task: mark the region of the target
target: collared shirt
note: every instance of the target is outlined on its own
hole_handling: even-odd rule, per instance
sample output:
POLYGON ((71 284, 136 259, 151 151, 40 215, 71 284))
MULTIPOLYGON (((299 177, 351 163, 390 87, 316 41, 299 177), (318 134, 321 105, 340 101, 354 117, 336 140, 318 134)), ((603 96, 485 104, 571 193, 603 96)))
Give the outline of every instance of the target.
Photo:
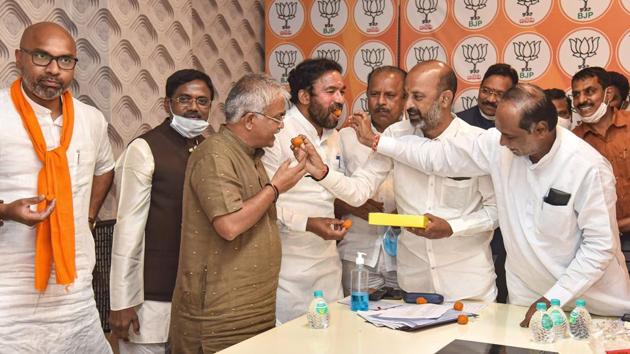
MULTIPOLYGON (((338 245, 338 249, 341 259, 354 262, 359 251, 365 253, 365 264, 370 267, 375 267, 380 256, 385 258, 385 266, 389 272, 395 270, 395 257, 388 256, 383 250, 383 238, 386 227, 369 225, 367 221, 357 216, 351 214, 343 217, 353 220, 352 226, 343 239, 338 245)), ((355 131, 351 128, 345 128, 339 131, 340 151, 341 157, 337 166, 343 169, 346 176, 350 176, 365 163, 372 152, 370 148, 363 145, 358 141, 355 131)), ((396 209, 394 195, 392 174, 391 172, 371 198, 376 201, 383 203, 384 212, 391 212, 396 209)))
POLYGON ((613 117, 603 136, 598 133, 593 129, 592 124, 582 124, 574 129, 573 133, 587 142, 603 155, 612 165, 616 180, 617 204, 616 203, 617 219, 619 220, 630 217, 630 112, 615 110, 613 117))
POLYGON ((213 218, 236 212, 243 208, 244 202, 258 194, 269 181, 260 158, 263 150, 250 148, 226 127, 222 127, 219 133, 211 135, 192 153, 188 161, 184 186, 181 244, 177 279, 172 304, 170 338, 172 352, 215 352, 274 327, 275 323, 275 303, 281 257, 281 247, 276 220, 275 206, 271 204, 255 225, 229 242, 218 234, 212 225, 213 218))
POLYGON ((413 136, 398 138, 382 137, 378 146, 378 152, 428 173, 454 176, 491 175, 497 200, 499 220, 507 252, 506 271, 510 303, 529 306, 541 296, 559 299, 563 306, 572 306, 576 298, 585 298, 590 312, 600 315, 621 315, 630 308, 630 281, 619 241, 615 210, 614 178, 610 164, 593 148, 573 134, 561 127, 556 129, 556 138, 550 151, 535 164, 527 156, 516 156, 507 148, 499 145, 501 132, 493 128, 477 136, 433 141, 413 136), (571 195, 566 205, 554 205, 544 202, 553 188, 571 195))
MULTIPOLYGON (((436 292, 442 294, 448 301, 467 298, 494 301, 496 295, 495 276, 489 244, 497 219, 497 211, 491 183, 488 176, 456 179, 425 174, 410 167, 379 154, 372 154, 367 162, 349 178, 344 178, 341 174, 332 172, 320 183, 351 205, 360 205, 371 195, 393 169, 395 201, 399 214, 421 215, 429 213, 448 220, 454 234, 447 238, 432 240, 420 237, 404 229, 399 239, 397 261, 398 280, 402 289, 411 292, 436 292)), ((455 118, 437 140, 478 135, 481 129, 469 125, 460 119, 455 118)), ((414 127, 410 121, 402 121, 392 125, 383 133, 382 138, 422 135, 422 131, 414 127)))
POLYGON ((155 165, 153 155, 149 146, 144 139, 139 138, 132 141, 117 161, 115 171, 115 183, 118 203, 117 222, 114 232, 112 248, 112 260, 110 278, 110 306, 112 310, 120 310, 135 307, 142 328, 139 335, 133 331, 129 331, 129 338, 132 343, 162 343, 167 342, 171 308, 171 302, 149 301, 144 301, 144 256, 145 242, 144 231, 149 212, 152 181, 155 165))
MULTIPOLYGON (((86 343, 98 343, 102 340, 106 344, 102 332, 90 334, 87 338, 77 336, 82 330, 93 323, 99 323, 92 286, 92 273, 95 263, 95 244, 87 222, 93 176, 105 174, 114 168, 114 162, 107 133, 107 123, 100 111, 73 98, 75 119, 72 138, 66 153, 71 177, 75 228, 75 246, 77 279, 69 286, 56 284, 54 264, 45 293, 39 294, 34 287, 34 267, 36 228, 12 221, 5 220, 4 226, 0 227, 0 315, 0 336, 3 340, 3 350, 22 353, 27 349, 22 345, 41 345, 36 351, 55 351, 70 348, 85 348, 86 343)), ((1 90, 0 95, 0 187, 0 198, 6 202, 37 195, 38 174, 42 166, 20 117, 13 105, 9 90, 1 90)), ((33 109, 39 123, 48 149, 59 147, 63 118, 52 119, 51 111, 29 99, 25 94, 26 99, 33 109)))
MULTIPOLYGON (((283 323, 306 313, 314 290, 323 290, 325 299, 329 302, 337 300, 343 296, 341 283, 342 269, 335 241, 327 241, 315 234, 306 231, 306 224, 309 217, 325 217, 334 218, 334 196, 311 178, 304 177, 290 190, 280 195, 277 202, 278 222, 282 244, 282 261, 278 293, 276 314, 279 322, 283 323)), ((321 138, 315 128, 294 105, 287 112, 283 128, 277 135, 273 147, 266 149, 262 160, 269 176, 273 176, 281 164, 288 159, 294 159, 290 146, 290 139, 300 134, 306 136, 329 166, 337 167, 339 154, 338 132, 333 129, 324 129, 321 138)))

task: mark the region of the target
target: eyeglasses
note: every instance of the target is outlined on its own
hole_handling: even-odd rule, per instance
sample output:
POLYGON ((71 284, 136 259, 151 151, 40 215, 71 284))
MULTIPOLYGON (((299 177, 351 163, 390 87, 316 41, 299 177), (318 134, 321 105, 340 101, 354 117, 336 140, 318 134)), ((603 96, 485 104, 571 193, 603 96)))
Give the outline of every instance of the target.
POLYGON ((45 67, 49 65, 54 59, 61 70, 71 70, 75 68, 78 58, 67 55, 57 56, 53 56, 46 52, 38 50, 31 50, 20 48, 20 50, 30 55, 32 59, 32 63, 35 65, 45 67))
POLYGON ((201 107, 209 107, 211 103, 211 99, 207 97, 202 96, 198 97, 193 97, 186 95, 182 95, 172 99, 182 105, 190 106, 195 101, 197 105, 201 107))
POLYGON ((273 117, 263 113, 259 112, 247 112, 250 113, 261 115, 271 120, 280 125, 281 124, 282 124, 285 117, 285 114, 283 113, 280 118, 273 117))
POLYGON ((485 95, 488 96, 495 95, 498 99, 502 98, 505 93, 506 92, 494 90, 486 87, 481 87, 480 92, 485 95))

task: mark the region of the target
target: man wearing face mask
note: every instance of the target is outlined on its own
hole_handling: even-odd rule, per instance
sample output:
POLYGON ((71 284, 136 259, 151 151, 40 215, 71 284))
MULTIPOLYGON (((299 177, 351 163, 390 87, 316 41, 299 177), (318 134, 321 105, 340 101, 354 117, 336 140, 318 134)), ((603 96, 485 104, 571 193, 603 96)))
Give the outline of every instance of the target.
MULTIPOLYGON (((342 268, 335 241, 343 238, 348 230, 341 228, 342 221, 334 218, 334 196, 321 186, 313 178, 303 178, 290 190, 279 197, 277 203, 278 222, 282 244, 282 258, 277 295, 276 310, 277 322, 283 323, 298 317, 307 312, 314 290, 322 290, 327 302, 335 301, 343 297, 341 282, 342 268)), ((288 80, 290 87, 292 107, 287 111, 284 129, 276 135, 277 143, 265 149, 265 154, 262 159, 268 174, 272 176, 286 159, 294 158, 290 147, 292 138, 298 135, 303 135, 309 139, 333 169, 339 167, 339 137, 336 128, 339 118, 337 114, 343 108, 345 87, 341 73, 343 68, 337 63, 328 59, 308 59, 299 64, 289 74, 288 80)))
POLYGON ((546 96, 552 102, 556 109, 558 114, 558 125, 570 130, 572 125, 571 116, 572 116, 571 105, 571 99, 567 97, 563 91, 556 88, 544 90, 546 96))
POLYGON ((110 280, 110 325, 119 340, 120 353, 165 353, 171 309, 171 302, 177 271, 179 254, 184 176, 187 162, 190 154, 204 138, 201 134, 206 130, 214 92, 212 81, 205 73, 190 68, 175 72, 167 79, 164 109, 170 115, 161 124, 131 142, 116 164, 116 186, 118 205, 117 221, 114 231, 110 280))
MULTIPOLYGON (((627 145, 630 140, 630 112, 617 110, 609 105, 613 95, 609 74, 602 67, 590 67, 577 72, 572 79, 573 103, 583 123, 574 129, 573 133, 582 138, 602 154, 612 165, 614 174, 616 178, 617 204, 617 217, 619 229, 623 236, 622 243, 630 243, 630 150, 627 145)), ((627 245, 624 249, 630 248, 627 245)))
MULTIPOLYGON (((353 205, 361 205, 374 193, 391 172, 397 209, 400 214, 425 215, 430 219, 427 229, 404 228, 398 240, 397 271, 399 286, 407 292, 419 292, 438 293, 444 296, 446 301, 473 299, 493 303, 497 294, 494 269, 489 244, 498 219, 494 193, 489 176, 452 178, 426 174, 383 155, 372 153, 366 162, 349 177, 334 171, 323 177, 320 183, 337 197, 353 205)), ((406 104, 408 119, 392 124, 381 135, 389 137, 424 137, 437 141, 452 138, 456 140, 480 134, 482 129, 467 124, 452 113, 452 101, 456 91, 457 79, 452 69, 444 63, 437 61, 426 61, 416 65, 405 79, 406 104)), ((351 123, 361 144, 374 147, 373 136, 379 136, 373 130, 367 117, 355 115, 351 118, 351 123)), ((309 155, 307 171, 317 178, 321 178, 322 162, 308 142, 305 147, 309 155)))

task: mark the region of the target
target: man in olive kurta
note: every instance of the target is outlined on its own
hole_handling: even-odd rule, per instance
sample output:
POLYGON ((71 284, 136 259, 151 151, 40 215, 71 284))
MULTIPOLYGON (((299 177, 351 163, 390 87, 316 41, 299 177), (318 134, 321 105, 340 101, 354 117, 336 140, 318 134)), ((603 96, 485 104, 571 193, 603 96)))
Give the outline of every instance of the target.
POLYGON ((281 256, 281 246, 276 220, 275 202, 279 194, 289 189, 305 175, 304 160, 292 168, 287 160, 270 181, 260 160, 264 147, 273 146, 276 132, 283 128, 283 120, 288 100, 288 94, 281 85, 266 76, 253 74, 241 78, 231 90, 225 103, 226 123, 217 134, 212 135, 193 152, 188 161, 184 184, 181 248, 178 272, 172 307, 170 334, 171 349, 174 354, 187 353, 213 353, 274 327, 275 323, 275 302, 281 256))

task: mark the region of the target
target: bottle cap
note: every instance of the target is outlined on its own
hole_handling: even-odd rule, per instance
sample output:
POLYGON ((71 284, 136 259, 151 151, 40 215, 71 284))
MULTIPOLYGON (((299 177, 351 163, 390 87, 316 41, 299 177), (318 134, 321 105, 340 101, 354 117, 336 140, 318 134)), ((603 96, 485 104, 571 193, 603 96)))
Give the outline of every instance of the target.
POLYGON ((314 291, 314 297, 323 297, 323 291, 321 290, 318 290, 314 291))
POLYGON ((366 254, 362 252, 357 252, 356 263, 356 265, 363 265, 365 264, 364 257, 366 254))
POLYGON ((585 307, 586 303, 587 302, 583 299, 577 299, 576 303, 576 307, 585 307))
POLYGON ((536 306, 537 311, 538 310, 543 310, 544 312, 547 308, 547 307, 546 303, 542 302, 538 302, 536 306))
POLYGON ((559 299, 551 299, 551 305, 554 306, 560 306, 560 304, 561 304, 559 299))

